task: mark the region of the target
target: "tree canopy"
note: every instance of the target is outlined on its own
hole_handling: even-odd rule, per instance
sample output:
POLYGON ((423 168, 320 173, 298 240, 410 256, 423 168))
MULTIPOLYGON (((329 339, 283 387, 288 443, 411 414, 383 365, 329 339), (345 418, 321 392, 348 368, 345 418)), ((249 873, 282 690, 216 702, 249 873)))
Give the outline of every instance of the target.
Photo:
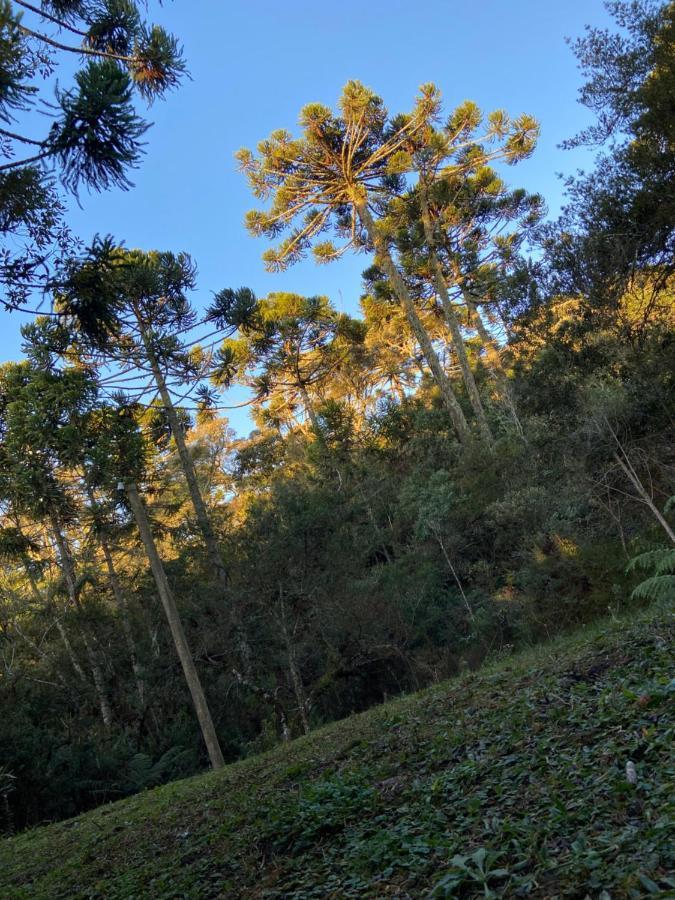
POLYGON ((74 250, 76 237, 68 229, 65 215, 69 194, 78 197, 83 188, 92 191, 131 188, 131 173, 143 156, 148 123, 139 112, 137 99, 146 106, 177 86, 187 71, 177 39, 160 26, 147 23, 142 16, 142 5, 131 0, 61 0, 36 4, 15 0, 1 0, 0 15, 0 271, 4 290, 0 301, 7 310, 41 307, 58 282, 53 265, 58 258, 74 250), (60 74, 69 56, 80 58, 70 86, 65 86, 60 74))

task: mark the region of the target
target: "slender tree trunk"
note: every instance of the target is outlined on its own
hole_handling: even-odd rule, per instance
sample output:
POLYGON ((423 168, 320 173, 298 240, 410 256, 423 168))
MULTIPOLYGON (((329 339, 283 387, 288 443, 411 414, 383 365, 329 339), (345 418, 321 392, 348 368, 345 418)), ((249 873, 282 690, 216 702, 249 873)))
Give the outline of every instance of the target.
POLYGON ((433 346, 430 338, 417 312, 414 302, 385 242, 378 233, 374 220, 364 200, 355 204, 359 217, 376 251, 377 256, 406 314, 409 323, 440 391, 445 405, 460 441, 466 444, 470 439, 471 433, 463 411, 455 395, 450 381, 433 346))
POLYGON ((69 597, 73 606, 78 607, 79 605, 77 597, 76 578, 73 560, 64 535, 62 531, 60 522, 55 512, 50 513, 50 520, 52 528, 52 533, 59 552, 59 556, 60 566, 64 576, 69 597))
POLYGON ((310 734, 309 711, 309 700, 305 691, 299 669, 294 645, 288 627, 286 612, 286 606, 281 585, 279 591, 280 616, 281 620, 282 633, 284 640, 291 679, 304 734, 310 734))
POLYGON ((616 461, 633 486, 640 499, 644 502, 667 535, 673 544, 675 544, 675 533, 666 519, 656 505, 642 483, 627 455, 619 443, 619 452, 614 451, 613 455, 616 461))
MULTIPOLYGON (((21 554, 21 562, 29 581, 33 598, 36 603, 41 606, 45 605, 44 599, 40 591, 31 568, 31 560, 25 552, 21 554)), ((15 626, 17 631, 28 645, 31 646, 39 657, 49 661, 53 665, 54 663, 51 654, 45 651, 34 641, 22 632, 19 628, 15 626)), ((66 648, 69 652, 69 656, 74 669, 81 678, 86 681, 86 677, 75 657, 66 635, 66 648)), ((63 685, 66 683, 63 675, 55 665, 56 676, 63 685)))
POLYGON ((112 591, 120 617, 123 631, 129 654, 137 692, 141 705, 143 705, 145 692, 142 671, 138 661, 138 655, 129 616, 128 605, 115 568, 112 554, 105 531, 96 514, 96 498, 93 490, 88 483, 85 489, 89 500, 98 538, 104 557, 112 591))
POLYGON ((227 574, 201 491, 193 461, 188 448, 187 443, 163 374, 146 338, 146 350, 160 396, 167 416, 186 480, 192 504, 197 518, 197 522, 204 539, 210 564, 220 584, 225 588, 227 584, 227 574))
POLYGON ((95 688, 103 721, 106 727, 110 727, 112 723, 112 712, 107 695, 103 671, 97 657, 97 653, 84 629, 81 629, 81 636, 92 673, 95 688))
POLYGON ((302 399, 305 411, 316 434, 318 440, 325 446, 325 443, 322 432, 319 419, 317 415, 312 401, 307 390, 305 383, 298 377, 297 386, 302 399))
POLYGON ((383 537, 382 532, 378 524, 371 505, 360 482, 356 478, 356 486, 357 490, 362 499, 369 519, 374 532, 380 544, 380 547, 386 559, 387 563, 391 564, 392 559, 383 537))
POLYGON ((486 328, 476 302, 464 291, 463 296, 472 317, 472 322, 475 326, 486 355, 486 363, 489 371, 496 383, 501 397, 508 408, 519 435, 524 438, 524 431, 518 413, 510 384, 501 364, 499 349, 495 340, 486 328))
POLYGON ((304 733, 309 734, 311 729, 308 715, 307 700, 293 650, 289 655, 289 667, 295 695, 297 700, 300 717, 304 733))
POLYGON ((261 697, 267 702, 272 705, 279 720, 281 738, 284 743, 289 742, 292 737, 285 709, 278 697, 278 688, 273 691, 268 691, 261 688, 252 682, 236 669, 233 669, 232 672, 239 684, 248 689, 253 693, 261 697))
POLYGON ((174 597, 169 585, 161 558, 157 549, 143 502, 134 483, 126 484, 126 491, 150 564, 152 572, 190 692, 212 767, 216 770, 224 765, 224 760, 209 708, 187 641, 174 597))
POLYGON ((472 621, 475 621, 475 616, 464 590, 462 584, 452 563, 439 530, 434 529, 435 536, 452 575, 458 587, 464 603, 467 609, 469 616, 472 621))
POLYGON ((88 684, 88 680, 86 675, 76 656, 66 630, 58 615, 55 620, 55 625, 63 643, 67 654, 70 660, 71 664, 83 683, 88 684))
POLYGON ((136 689, 141 705, 145 703, 145 689, 142 670, 138 660, 138 655, 130 620, 127 602, 116 572, 111 551, 106 537, 101 532, 99 539, 106 563, 110 583, 119 613, 131 663, 136 689))
POLYGON ((445 319, 451 334, 453 345, 470 401, 482 436, 488 445, 493 445, 493 438, 470 364, 460 326, 450 298, 442 266, 436 252, 436 244, 427 200, 426 189, 420 178, 420 194, 423 225, 432 267, 434 287, 440 297, 445 319))
MULTIPOLYGON (((673 544, 675 544, 675 533, 666 519, 654 502, 653 498, 645 488, 627 453, 607 417, 603 415, 602 419, 617 448, 613 451, 613 457, 634 488, 638 497, 650 510, 673 544)), ((596 422, 596 426, 601 435, 603 434, 603 427, 596 422)))
POLYGON ((21 561, 29 581, 33 598, 40 606, 43 602, 43 598, 38 586, 33 572, 31 568, 31 560, 25 552, 21 554, 21 561))
MULTIPOLYGON (((78 598, 74 563, 65 537, 61 529, 60 521, 56 512, 52 510, 50 517, 54 537, 59 553, 61 566, 66 582, 69 598, 76 609, 81 610, 81 605, 78 598)), ((112 723, 112 712, 106 690, 102 668, 97 657, 97 653, 83 627, 80 632, 91 671, 102 718, 105 726, 110 727, 112 723)))
MULTIPOLYGON (((224 597, 228 595, 227 574, 218 544, 201 491, 193 461, 164 376, 139 315, 137 317, 149 364, 166 413, 180 460, 198 525, 203 537, 206 548, 208 561, 224 597)), ((229 607, 236 639, 237 647, 244 669, 248 673, 251 668, 251 652, 239 614, 234 603, 230 603, 229 607)))

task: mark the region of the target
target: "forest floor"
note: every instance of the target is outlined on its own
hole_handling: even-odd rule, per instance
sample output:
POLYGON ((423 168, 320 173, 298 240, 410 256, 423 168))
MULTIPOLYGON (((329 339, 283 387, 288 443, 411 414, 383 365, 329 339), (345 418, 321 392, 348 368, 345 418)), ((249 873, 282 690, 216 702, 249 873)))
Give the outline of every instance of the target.
POLYGON ((672 852, 675 841, 673 810, 673 617, 660 607, 623 621, 607 620, 563 638, 320 729, 303 738, 211 773, 160 787, 69 820, 0 841, 0 898, 273 898, 570 897, 596 900, 675 895, 672 852))

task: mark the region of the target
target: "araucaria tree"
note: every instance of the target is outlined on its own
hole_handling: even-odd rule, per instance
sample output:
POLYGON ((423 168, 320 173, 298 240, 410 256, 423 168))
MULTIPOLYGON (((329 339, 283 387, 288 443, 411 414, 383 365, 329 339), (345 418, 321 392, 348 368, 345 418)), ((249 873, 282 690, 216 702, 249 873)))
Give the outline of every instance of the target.
MULTIPOLYGON (((239 151, 238 158, 256 197, 269 202, 269 208, 248 213, 247 226, 253 234, 275 238, 288 231, 288 236, 276 247, 263 255, 269 269, 282 269, 304 256, 311 247, 317 260, 327 263, 350 248, 374 250, 376 263, 389 281, 426 360, 460 440, 466 443, 472 434, 463 409, 432 340, 419 315, 415 295, 396 256, 395 237, 387 221, 388 203, 408 190, 417 173, 420 187, 427 192, 430 179, 448 170, 455 176, 468 174, 497 154, 468 152, 477 138, 452 116, 444 128, 433 127, 440 115, 439 94, 433 86, 423 86, 412 113, 392 119, 378 96, 358 82, 348 82, 340 99, 338 116, 321 104, 306 105, 301 114, 302 136, 295 139, 287 130, 276 131, 258 145, 258 155, 248 150, 239 151), (322 240, 329 232, 339 241, 322 240)), ((425 233, 430 255, 432 284, 441 297, 455 351, 483 437, 489 441, 491 437, 447 293, 445 279, 436 256, 432 223, 427 222, 425 233)), ((531 152, 537 132, 535 121, 525 116, 512 122, 501 112, 490 117, 485 139, 501 138, 505 142, 498 154, 512 161, 531 152)), ((422 209, 429 218, 427 204, 422 209)))
POLYGON ((273 293, 258 301, 249 289, 220 291, 209 311, 209 317, 228 330, 237 329, 237 336, 225 340, 219 351, 212 376, 217 384, 228 386, 234 380, 253 388, 256 404, 266 403, 273 407, 275 417, 281 422, 293 418, 298 406, 320 440, 322 432, 319 417, 319 406, 322 400, 322 388, 355 348, 363 339, 363 327, 347 315, 338 313, 325 296, 306 297, 289 293, 273 293), (244 297, 249 305, 245 315, 240 314, 244 297))
POLYGON ((185 632, 175 597, 168 580, 163 562, 157 546, 146 507, 138 486, 144 476, 145 458, 145 442, 135 418, 136 409, 132 406, 101 406, 89 416, 90 440, 85 442, 81 460, 91 479, 90 483, 106 489, 109 497, 116 489, 120 501, 125 499, 131 511, 140 535, 190 694, 212 767, 218 769, 225 763, 210 710, 185 632))
POLYGON ((143 154, 144 135, 149 126, 136 109, 135 98, 149 103, 177 85, 186 69, 177 40, 158 25, 150 25, 142 18, 142 4, 133 0, 46 0, 36 4, 17 0, 0 0, 0 275, 3 287, 0 303, 7 309, 34 308, 50 293, 55 277, 51 262, 73 245, 64 217, 68 194, 77 194, 83 188, 96 191, 131 187, 130 172, 138 166, 143 154), (69 87, 64 85, 69 57, 81 60, 69 87))
MULTIPOLYGON (((80 322, 80 350, 92 361, 119 367, 120 378, 131 372, 138 399, 158 394, 158 404, 176 448, 199 530, 202 534, 211 571, 223 598, 228 601, 227 575, 218 539, 185 434, 185 423, 175 398, 193 396, 199 402, 209 402, 208 390, 200 381, 210 371, 208 357, 203 357, 189 336, 197 318, 188 298, 188 291, 194 287, 195 267, 189 256, 183 253, 127 251, 108 240, 97 240, 82 259, 72 260, 65 265, 60 289, 56 296, 55 307, 80 322)), ((248 645, 238 611, 230 602, 230 612, 244 666, 248 665, 248 645)))

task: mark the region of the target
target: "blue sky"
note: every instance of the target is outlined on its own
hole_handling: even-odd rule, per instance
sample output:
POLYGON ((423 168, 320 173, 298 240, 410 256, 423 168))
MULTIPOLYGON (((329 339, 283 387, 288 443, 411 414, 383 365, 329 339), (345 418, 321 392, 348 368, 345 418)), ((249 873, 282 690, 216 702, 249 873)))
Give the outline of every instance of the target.
MULTIPOLYGON (((513 115, 528 111, 541 122, 541 140, 532 158, 506 171, 510 184, 543 194, 552 215, 560 207, 562 186, 555 173, 569 173, 591 161, 585 151, 562 151, 556 146, 590 121, 590 114, 576 102, 580 75, 565 36, 580 36, 585 25, 610 24, 602 0, 483 0, 479 4, 458 0, 380 0, 266 2, 178 0, 170 4, 149 3, 151 16, 181 37, 192 79, 148 112, 154 126, 148 133, 147 157, 135 174, 133 191, 81 196, 82 209, 73 204, 69 223, 86 241, 96 233, 110 233, 130 247, 183 251, 193 254, 200 272, 196 306, 208 304, 211 294, 224 287, 250 286, 260 295, 274 289, 328 295, 341 310, 356 312, 365 257, 352 255, 332 265, 317 267, 310 259, 282 274, 265 273, 260 257, 267 244, 248 235, 242 225, 244 213, 253 205, 244 177, 237 171, 233 153, 242 146, 253 146, 275 128, 295 128, 300 107, 313 100, 333 105, 347 79, 358 78, 380 94, 391 111, 409 110, 419 84, 432 80, 441 89, 448 109, 469 98, 485 110, 503 108, 513 115)), ((20 355, 19 315, 1 313, 0 359, 16 358, 20 355)), ((245 412, 233 413, 230 421, 239 431, 247 429, 245 412)))

